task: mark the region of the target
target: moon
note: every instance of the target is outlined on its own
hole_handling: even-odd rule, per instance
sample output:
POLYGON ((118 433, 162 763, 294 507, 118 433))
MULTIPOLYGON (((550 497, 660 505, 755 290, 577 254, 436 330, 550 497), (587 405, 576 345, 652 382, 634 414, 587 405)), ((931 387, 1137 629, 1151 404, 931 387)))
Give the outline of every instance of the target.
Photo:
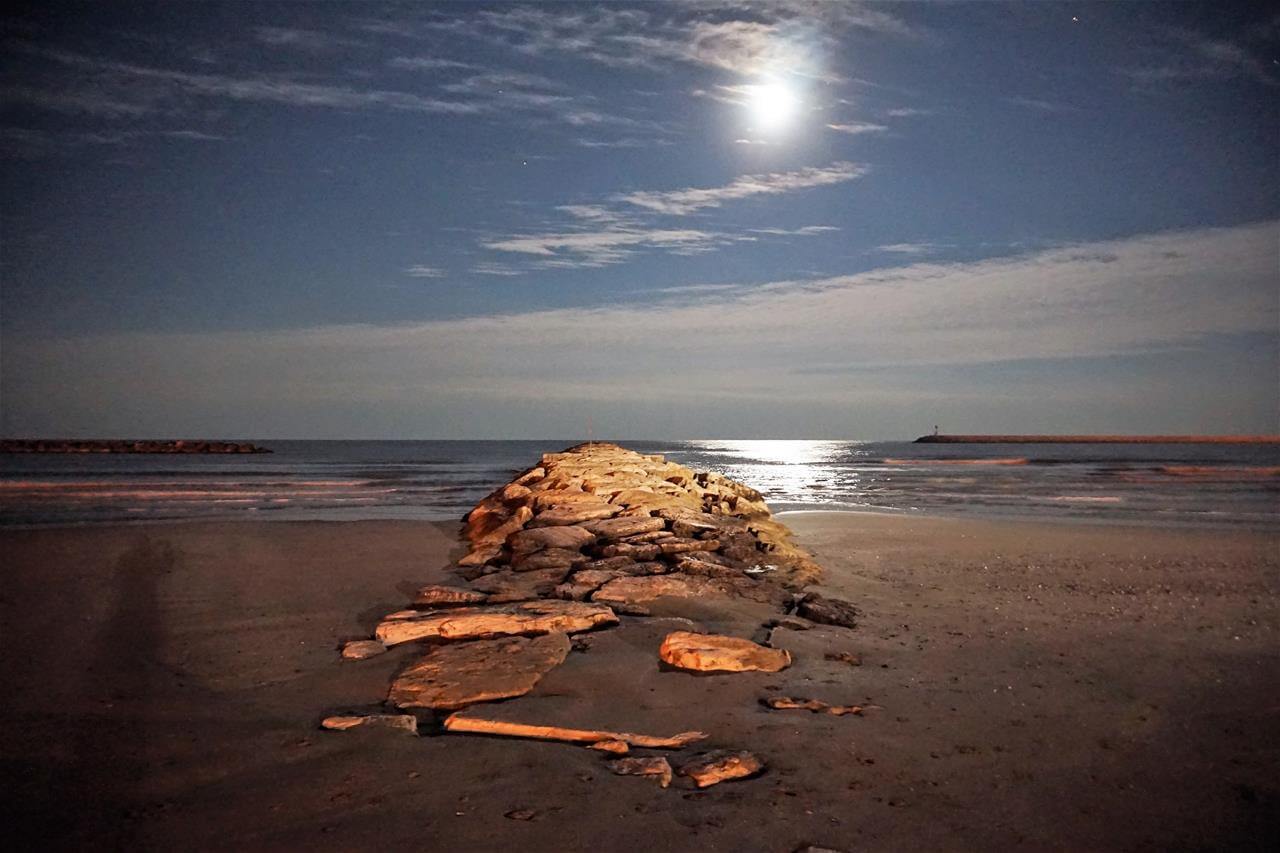
POLYGON ((780 130, 792 122, 800 107, 800 100, 793 91, 783 83, 774 80, 750 86, 747 92, 747 106, 757 130, 780 130))

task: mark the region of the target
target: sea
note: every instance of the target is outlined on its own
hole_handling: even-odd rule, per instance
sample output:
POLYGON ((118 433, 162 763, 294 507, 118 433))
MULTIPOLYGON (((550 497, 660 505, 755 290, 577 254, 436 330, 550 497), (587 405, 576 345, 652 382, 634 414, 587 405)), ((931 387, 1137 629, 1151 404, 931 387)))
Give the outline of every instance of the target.
MULTIPOLYGON (((775 512, 830 511, 1044 519, 1167 526, 1280 528, 1280 445, 1164 444, 918 444, 907 442, 800 440, 619 441, 641 453, 657 453, 693 469, 715 471, 760 490, 775 512)), ((0 454, 0 527, 28 527, 215 519, 260 520, 459 519, 483 496, 537 462, 541 454, 573 445, 575 440, 479 441, 258 441, 274 452, 260 455, 0 454)))

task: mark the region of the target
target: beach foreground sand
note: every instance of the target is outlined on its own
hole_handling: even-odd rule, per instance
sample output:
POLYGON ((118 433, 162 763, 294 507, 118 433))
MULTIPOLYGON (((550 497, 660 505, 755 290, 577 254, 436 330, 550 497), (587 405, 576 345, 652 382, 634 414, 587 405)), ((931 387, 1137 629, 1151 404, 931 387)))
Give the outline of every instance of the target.
POLYGON ((342 662, 336 652, 342 640, 368 635, 379 616, 400 607, 420 584, 453 580, 444 570, 461 552, 454 525, 419 522, 177 524, 2 532, 4 644, 2 749, 7 826, 37 831, 53 847, 496 850, 690 850, 791 851, 810 843, 842 850, 1043 849, 1269 849, 1280 826, 1280 534, 811 513, 780 516, 829 571, 823 589, 855 602, 865 614, 859 629, 777 630, 773 642, 792 651, 796 664, 782 673, 702 676, 659 670, 655 651, 664 634, 690 625, 748 636, 760 617, 751 604, 677 604, 595 635, 525 698, 483 708, 491 716, 562 725, 620 728, 663 734, 699 728, 712 734, 708 745, 750 749, 770 763, 764 776, 699 792, 608 773, 601 755, 578 746, 453 735, 417 738, 392 731, 329 733, 316 726, 331 711, 371 709, 414 651, 402 648, 370 661, 342 662), (880 706, 859 718, 764 709, 757 700, 773 694, 880 706), (823 658, 828 650, 862 656, 861 666, 823 658))

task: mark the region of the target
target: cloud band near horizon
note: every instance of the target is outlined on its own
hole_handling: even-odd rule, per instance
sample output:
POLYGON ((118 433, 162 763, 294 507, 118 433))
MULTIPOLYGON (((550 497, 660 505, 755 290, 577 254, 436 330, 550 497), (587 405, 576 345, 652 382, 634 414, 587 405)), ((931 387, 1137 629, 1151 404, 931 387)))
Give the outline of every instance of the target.
MULTIPOLYGON (((810 425, 791 434, 833 435, 849 411, 883 406, 882 430, 914 411, 935 411, 965 394, 939 378, 945 370, 1034 360, 1125 359, 1210 350, 1216 341, 1271 333, 1280 315, 1275 277, 1280 258, 1280 221, 1225 228, 1160 233, 965 263, 916 263, 845 276, 646 292, 638 302, 488 315, 399 325, 332 325, 264 332, 140 333, 22 341, 3 360, 6 434, 102 433, 101 412, 112 412, 109 429, 134 435, 168 435, 201 423, 285 424, 287 414, 329 406, 330 422, 313 423, 314 435, 445 436, 453 422, 474 422, 476 413, 520 413, 527 430, 554 423, 571 435, 582 408, 670 415, 664 423, 679 425, 672 412, 697 412, 714 423, 717 409, 809 407, 810 425)), ((1195 420, 1195 429, 1269 430, 1275 419, 1273 393, 1238 389, 1234 412, 1206 405, 1197 393, 1233 399, 1229 362, 1198 386, 1160 370, 1157 358, 1139 387, 1127 389, 1136 404, 1166 382, 1170 406, 1195 420)), ((1085 405, 1100 394, 1123 403, 1128 377, 1066 382, 1052 389, 1059 404, 1085 405)), ((979 379, 973 397, 1016 421, 1020 403, 1006 389, 979 379)), ((1026 398, 1026 410, 1044 418, 1043 400, 1026 398)), ((500 427, 483 436, 509 437, 500 427)))

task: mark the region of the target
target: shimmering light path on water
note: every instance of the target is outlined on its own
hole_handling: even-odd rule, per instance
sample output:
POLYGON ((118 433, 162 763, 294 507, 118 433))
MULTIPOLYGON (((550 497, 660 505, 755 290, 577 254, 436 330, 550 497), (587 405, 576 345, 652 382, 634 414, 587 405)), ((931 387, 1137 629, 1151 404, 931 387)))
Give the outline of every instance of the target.
MULTIPOLYGON (((715 470, 760 490, 776 511, 811 509, 1029 516, 1183 525, 1280 525, 1280 447, 1240 445, 922 445, 898 442, 771 440, 706 440, 672 442, 622 441, 641 452, 661 453, 696 470, 715 470)), ((399 518, 442 520, 458 518, 485 494, 546 452, 574 444, 572 440, 537 441, 261 442, 276 452, 260 456, 13 455, 0 457, 0 525, 18 525, 207 518, 320 519, 399 518)))

